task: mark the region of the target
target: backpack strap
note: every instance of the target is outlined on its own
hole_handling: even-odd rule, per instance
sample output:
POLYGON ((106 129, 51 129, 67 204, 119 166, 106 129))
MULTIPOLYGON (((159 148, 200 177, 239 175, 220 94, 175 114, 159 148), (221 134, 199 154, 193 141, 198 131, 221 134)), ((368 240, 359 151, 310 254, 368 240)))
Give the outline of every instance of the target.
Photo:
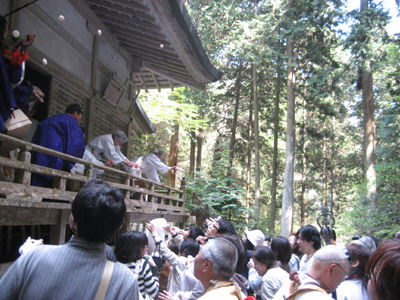
POLYGON ((300 293, 304 291, 317 291, 322 293, 326 295, 328 294, 324 289, 319 286, 315 284, 309 283, 310 284, 305 284, 300 286, 287 297, 286 300, 292 300, 300 293))
POLYGON ((95 297, 95 300, 101 300, 105 299, 105 298, 109 285, 113 271, 114 267, 114 263, 108 260, 106 260, 106 262, 103 274, 95 297))

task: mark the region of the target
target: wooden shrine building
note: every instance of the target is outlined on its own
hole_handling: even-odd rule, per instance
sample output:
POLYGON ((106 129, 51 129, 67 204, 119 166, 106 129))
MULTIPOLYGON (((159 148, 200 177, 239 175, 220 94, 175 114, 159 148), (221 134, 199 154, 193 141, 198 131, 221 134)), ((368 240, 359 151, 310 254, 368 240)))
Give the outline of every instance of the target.
MULTIPOLYGON (((36 34, 35 42, 28 48, 29 57, 26 66, 24 82, 29 82, 41 88, 46 95, 45 101, 35 113, 32 126, 53 115, 63 113, 69 104, 78 103, 85 109, 82 125, 85 129, 86 143, 100 135, 111 133, 116 129, 122 129, 128 136, 128 142, 123 145, 122 151, 127 155, 132 135, 155 133, 155 129, 140 104, 140 91, 154 89, 172 89, 184 86, 201 90, 205 89, 206 84, 220 79, 222 75, 210 62, 202 46, 182 0, 39 0, 8 17, 9 35, 7 42, 11 45, 15 43, 11 38, 12 31, 18 30, 22 37, 30 33, 36 34)), ((16 160, 0 157, 0 166, 14 171, 12 181, 0 181, 0 264, 15 260, 18 256, 18 248, 28 236, 45 239, 45 243, 57 244, 64 243, 70 235, 68 223, 71 202, 77 189, 72 188, 89 180, 94 165, 82 160, 32 144, 0 133, 0 142, 13 143, 21 149, 16 160), (31 149, 55 156, 84 164, 88 167, 84 175, 73 174, 30 164, 30 153, 31 149), (30 176, 35 172, 53 176, 54 190, 30 186, 30 176)), ((103 177, 124 192, 128 210, 124 230, 128 230, 133 223, 145 222, 156 217, 165 217, 167 221, 183 224, 191 217, 185 211, 185 190, 183 182, 181 189, 172 188, 141 178, 142 186, 138 188, 134 181, 138 179, 117 168, 95 166, 105 170, 103 177)), ((0 8, 0 14, 3 15, 32 1, 24 0, 4 0, 0 8)))

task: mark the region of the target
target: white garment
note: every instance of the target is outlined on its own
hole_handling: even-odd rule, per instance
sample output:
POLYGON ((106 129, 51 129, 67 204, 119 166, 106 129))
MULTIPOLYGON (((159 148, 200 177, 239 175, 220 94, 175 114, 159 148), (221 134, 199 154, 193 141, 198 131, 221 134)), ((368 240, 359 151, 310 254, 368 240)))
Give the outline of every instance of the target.
MULTIPOLYGON (((332 300, 331 296, 319 291, 303 291, 305 292, 300 292, 295 298, 295 300, 332 300)), ((314 279, 306 274, 302 274, 300 279, 302 283, 300 286, 302 286, 306 284, 311 284, 315 285, 320 286, 319 282, 314 279)))
POLYGON ((195 288, 197 283, 200 282, 194 275, 194 261, 185 267, 185 268, 182 274, 181 279, 181 288, 180 290, 184 292, 191 291, 193 291, 195 288))
MULTIPOLYGON (((89 152, 86 148, 82 159, 90 162, 96 164, 104 165, 101 161, 97 160, 95 156, 90 152, 89 152)), ((77 162, 71 170, 71 173, 77 173, 84 174, 85 166, 82 164, 78 163, 77 162)), ((93 168, 93 178, 96 178, 97 175, 100 175, 104 173, 104 170, 96 169, 98 168, 93 168)))
POLYGON ((163 163, 155 154, 152 153, 150 154, 139 157, 136 161, 137 164, 142 168, 141 172, 145 174, 148 179, 156 182, 160 182, 160 180, 157 171, 163 174, 169 171, 171 168, 163 163))
POLYGON ((334 299, 330 296, 321 292, 317 291, 306 291, 299 293, 295 298, 295 300, 331 300, 334 299))
POLYGON ((278 267, 267 270, 262 279, 261 290, 261 296, 262 300, 271 300, 280 288, 286 281, 290 281, 289 278, 289 274, 285 271, 279 267, 278 267))
POLYGON ((164 259, 168 261, 171 265, 170 272, 168 279, 167 289, 168 293, 173 294, 181 290, 181 277, 184 269, 185 269, 187 261, 187 257, 179 256, 172 252, 167 246, 165 242, 161 242, 160 247, 160 252, 164 259))
POLYGON ((314 256, 315 252, 314 253, 310 255, 304 254, 300 262, 299 267, 299 272, 307 273, 310 269, 314 260, 314 256))
MULTIPOLYGON (((306 260, 307 255, 305 253, 302 258, 300 262, 300 266, 299 277, 302 283, 304 277, 308 275, 305 274, 308 272, 312 265, 312 263, 314 259, 314 255, 313 255, 306 260), (305 271, 300 271, 303 270, 305 271)), ((288 297, 290 293, 290 279, 289 281, 284 283, 279 290, 275 295, 272 300, 280 300, 285 299, 282 297, 288 297)))
POLYGON ((350 280, 346 280, 339 285, 336 291, 337 291, 337 300, 369 300, 369 296, 366 288, 363 287, 362 282, 361 280, 357 279, 348 279, 350 280))
POLYGON ((107 160, 113 160, 114 164, 119 164, 128 159, 122 154, 120 150, 120 146, 115 146, 113 139, 111 134, 108 134, 97 137, 90 142, 85 148, 90 152, 99 160, 104 156, 107 160))
POLYGON ((262 279, 263 277, 259 275, 255 268, 249 268, 249 270, 248 281, 251 289, 255 292, 256 292, 261 289, 262 279))
POLYGON ((295 271, 299 271, 299 267, 300 259, 297 255, 293 253, 289 262, 290 272, 295 271))

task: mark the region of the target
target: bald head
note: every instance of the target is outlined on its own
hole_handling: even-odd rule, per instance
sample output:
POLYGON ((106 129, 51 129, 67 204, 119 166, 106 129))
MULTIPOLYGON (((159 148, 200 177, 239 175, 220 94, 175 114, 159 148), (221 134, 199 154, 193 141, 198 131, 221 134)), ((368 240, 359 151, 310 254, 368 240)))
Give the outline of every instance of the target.
POLYGON ((329 293, 333 292, 337 287, 344 279, 348 273, 350 266, 346 255, 340 247, 332 245, 324 247, 316 252, 315 255, 313 264, 309 272, 309 275, 318 281, 322 287, 329 293))
POLYGON ((328 245, 317 251, 314 256, 314 260, 316 260, 320 262, 339 262, 347 259, 346 255, 343 250, 339 247, 334 245, 328 245))

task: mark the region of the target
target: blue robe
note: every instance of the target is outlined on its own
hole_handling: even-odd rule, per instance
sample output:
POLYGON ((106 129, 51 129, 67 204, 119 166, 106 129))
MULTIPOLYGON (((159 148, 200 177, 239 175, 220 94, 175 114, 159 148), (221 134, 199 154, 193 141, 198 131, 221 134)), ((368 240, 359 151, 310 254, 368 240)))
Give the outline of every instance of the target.
POLYGON ((21 65, 10 64, 12 63, 7 58, 0 54, 0 131, 2 134, 5 130, 4 122, 10 117, 12 111, 11 108, 18 108, 15 100, 13 91, 11 85, 13 83, 18 83, 21 78, 22 73, 22 69, 21 65))
MULTIPOLYGON (((68 114, 57 114, 41 122, 38 126, 33 138, 32 143, 67 154, 80 158, 82 158, 85 150, 84 140, 82 131, 75 118, 68 114)), ((69 172, 74 165, 72 162, 34 151, 32 151, 32 157, 31 162, 35 164, 69 172)), ((32 174, 32 185, 44 187, 52 187, 52 177, 39 174, 32 174)))

